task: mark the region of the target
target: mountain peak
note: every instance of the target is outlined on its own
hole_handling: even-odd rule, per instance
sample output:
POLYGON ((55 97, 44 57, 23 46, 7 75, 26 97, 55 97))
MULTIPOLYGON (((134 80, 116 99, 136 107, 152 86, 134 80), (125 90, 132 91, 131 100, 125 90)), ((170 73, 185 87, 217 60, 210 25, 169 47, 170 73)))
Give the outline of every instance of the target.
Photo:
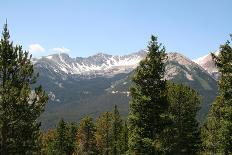
POLYGON ((139 52, 128 55, 122 56, 113 56, 108 54, 102 53, 98 53, 92 56, 85 58, 80 57, 72 58, 66 53, 63 53, 55 54, 43 57, 41 59, 37 59, 37 61, 35 64, 43 65, 45 68, 50 67, 50 70, 53 70, 59 72, 63 72, 64 74, 68 73, 69 74, 81 74, 81 75, 85 74, 90 75, 88 74, 95 75, 93 74, 102 75, 112 75, 120 73, 127 73, 134 69, 138 64, 145 56, 146 55, 141 52, 143 51, 139 51, 139 52), (47 63, 45 64, 50 64, 49 66, 44 64, 45 61, 47 63))
MULTIPOLYGON (((146 57, 147 51, 145 50, 140 50, 140 51, 130 54, 122 56, 115 56, 103 53, 98 53, 92 56, 86 57, 80 57, 72 58, 66 53, 53 54, 48 56, 43 57, 32 62, 36 65, 50 70, 63 75, 68 74, 93 76, 110 76, 115 75, 121 73, 128 73, 137 67, 140 61, 146 57)), ((196 61, 194 62, 188 58, 181 54, 176 52, 169 52, 168 55, 168 63, 178 63, 186 67, 186 69, 190 71, 194 67, 202 68, 210 74, 214 76, 214 73, 218 71, 216 70, 213 63, 212 58, 208 59, 209 55, 199 59, 200 61, 196 61)))
MULTIPOLYGON (((208 54, 193 61, 199 65, 203 68, 216 79, 218 79, 219 78, 219 74, 218 69, 217 69, 213 59, 212 58, 212 57, 211 53, 208 54)), ((216 54, 214 55, 219 55, 220 51, 218 50, 212 53, 216 54)))

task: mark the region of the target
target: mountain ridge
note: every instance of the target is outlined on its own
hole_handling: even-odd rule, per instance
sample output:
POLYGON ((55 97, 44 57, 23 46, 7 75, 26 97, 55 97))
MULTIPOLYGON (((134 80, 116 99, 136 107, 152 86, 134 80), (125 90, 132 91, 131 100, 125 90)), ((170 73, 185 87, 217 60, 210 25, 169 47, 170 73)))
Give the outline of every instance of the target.
MULTIPOLYGON (((54 71, 61 71, 67 74, 85 75, 92 74, 100 75, 103 74, 107 74, 107 73, 112 75, 120 73, 127 73, 134 69, 138 64, 145 56, 145 52, 140 51, 138 52, 127 55, 121 56, 115 56, 107 54, 102 53, 98 53, 92 56, 87 57, 85 58, 79 57, 73 58, 69 57, 69 55, 65 53, 55 54, 47 56, 45 56, 39 59, 34 59, 34 64, 37 65, 43 65, 45 62, 50 64, 50 68, 51 66, 54 71)), ((44 66, 45 68, 49 66, 44 66)))
MULTIPOLYGON (((35 70, 41 74, 38 80, 39 84, 43 85, 50 98, 49 102, 46 107, 45 113, 41 117, 42 125, 45 130, 54 126, 61 117, 69 121, 77 121, 85 115, 89 115, 94 118, 98 117, 100 113, 111 110, 116 103, 123 116, 128 115, 129 101, 130 97, 129 90, 131 83, 131 77, 135 68, 136 68, 141 60, 145 58, 147 52, 143 50, 141 51, 123 56, 114 56, 101 53, 85 58, 78 57, 76 58, 70 58, 68 54, 56 54, 43 57, 34 61, 35 70)), ((198 121, 203 121, 207 114, 210 106, 216 96, 217 90, 217 82, 209 73, 196 63, 183 55, 176 52, 167 53, 168 60, 165 64, 166 68, 165 78, 174 82, 187 85, 194 89, 201 95, 202 101, 201 109, 198 116, 198 121)))

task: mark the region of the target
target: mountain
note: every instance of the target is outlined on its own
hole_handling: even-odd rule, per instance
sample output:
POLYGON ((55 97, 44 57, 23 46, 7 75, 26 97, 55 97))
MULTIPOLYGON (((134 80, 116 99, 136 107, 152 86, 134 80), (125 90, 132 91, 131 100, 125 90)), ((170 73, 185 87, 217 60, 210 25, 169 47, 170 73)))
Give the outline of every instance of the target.
MULTIPOLYGON (((212 75, 217 81, 219 77, 219 73, 212 58, 211 54, 212 53, 208 54, 193 61, 195 62, 203 68, 211 75, 212 75)), ((219 53, 219 51, 214 52, 215 55, 218 55, 219 53)))
MULTIPOLYGON (((71 58, 66 54, 55 54, 43 57, 39 59, 34 59, 33 61, 36 71, 40 73, 38 83, 43 85, 50 98, 49 102, 44 113, 41 117, 43 129, 52 128, 61 117, 69 121, 78 121, 85 115, 90 115, 95 118, 102 112, 112 110, 113 106, 117 104, 122 115, 127 117, 128 111, 128 105, 130 97, 129 90, 132 75, 134 70, 142 59, 146 57, 146 51, 140 51, 138 52, 123 56, 114 56, 101 53, 85 58, 71 58)), ((186 84, 198 91, 202 98, 202 102, 201 109, 198 115, 198 120, 203 121, 208 112, 210 105, 213 101, 217 93, 217 82, 209 73, 196 63, 178 53, 169 53, 167 62, 166 63, 166 71, 165 78, 174 82, 186 84)))
MULTIPOLYGON (((211 104, 214 100, 217 93, 217 83, 215 79, 211 76, 203 68, 184 56, 178 53, 168 53, 168 59, 165 65, 166 65, 166 69, 165 78, 172 81, 176 83, 179 83, 187 85, 196 90, 199 94, 201 96, 202 102, 201 108, 198 115, 198 119, 199 121, 203 121, 207 114, 211 104)), ((130 87, 131 83, 130 77, 133 73, 130 74, 130 75, 125 78, 115 82, 108 91, 111 91, 111 93, 116 94, 124 94, 128 96, 129 94, 128 88, 130 87)))
POLYGON ((54 71, 57 75, 59 74, 64 76, 69 75, 77 75, 87 78, 85 77, 106 76, 112 76, 116 74, 122 73, 126 73, 132 71, 145 56, 147 54, 143 51, 138 51, 140 52, 129 54, 131 55, 119 56, 114 56, 106 54, 100 53, 97 54, 86 58, 76 57, 78 58, 70 58, 68 54, 64 53, 50 55, 39 59, 34 59, 34 62, 36 66, 40 68, 44 68, 52 72, 54 71))

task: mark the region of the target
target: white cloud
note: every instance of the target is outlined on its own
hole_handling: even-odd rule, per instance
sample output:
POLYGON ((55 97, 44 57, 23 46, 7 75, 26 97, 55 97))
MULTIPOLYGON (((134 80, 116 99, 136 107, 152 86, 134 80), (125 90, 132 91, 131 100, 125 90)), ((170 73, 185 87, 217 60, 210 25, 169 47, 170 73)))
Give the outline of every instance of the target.
POLYGON ((59 53, 67 53, 71 50, 70 49, 62 47, 60 48, 53 48, 52 51, 59 53))
POLYGON ((37 44, 33 44, 29 45, 29 50, 31 53, 44 52, 45 50, 41 45, 36 43, 37 44))

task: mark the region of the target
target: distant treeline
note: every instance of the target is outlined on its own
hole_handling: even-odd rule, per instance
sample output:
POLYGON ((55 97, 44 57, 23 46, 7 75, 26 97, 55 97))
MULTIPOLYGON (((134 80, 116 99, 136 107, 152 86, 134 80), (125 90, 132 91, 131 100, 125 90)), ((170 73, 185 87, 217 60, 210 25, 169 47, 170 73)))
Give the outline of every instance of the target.
POLYGON ((164 79, 165 68, 165 64, 167 57, 165 48, 157 41, 157 37, 152 36, 147 48, 148 52, 146 58, 140 62, 134 73, 130 90, 131 98, 128 118, 122 119, 116 105, 112 111, 102 113, 95 122, 90 116, 84 117, 78 124, 74 123, 68 123, 61 119, 56 128, 44 133, 40 130, 40 124, 37 120, 43 111, 48 98, 41 86, 36 87, 36 80, 38 75, 34 73, 31 57, 26 51, 23 51, 21 46, 14 46, 10 39, 9 32, 5 23, 0 44, 0 155, 7 155, 81 155, 121 155, 125 154, 132 155, 176 155, 207 154, 223 154, 227 155, 232 154, 232 48, 229 41, 220 46, 220 54, 217 56, 213 54, 212 55, 221 77, 218 83, 219 87, 219 93, 214 103, 212 103, 211 109, 203 126, 199 126, 196 117, 201 101, 198 93, 189 87, 181 84, 175 84, 164 79))

